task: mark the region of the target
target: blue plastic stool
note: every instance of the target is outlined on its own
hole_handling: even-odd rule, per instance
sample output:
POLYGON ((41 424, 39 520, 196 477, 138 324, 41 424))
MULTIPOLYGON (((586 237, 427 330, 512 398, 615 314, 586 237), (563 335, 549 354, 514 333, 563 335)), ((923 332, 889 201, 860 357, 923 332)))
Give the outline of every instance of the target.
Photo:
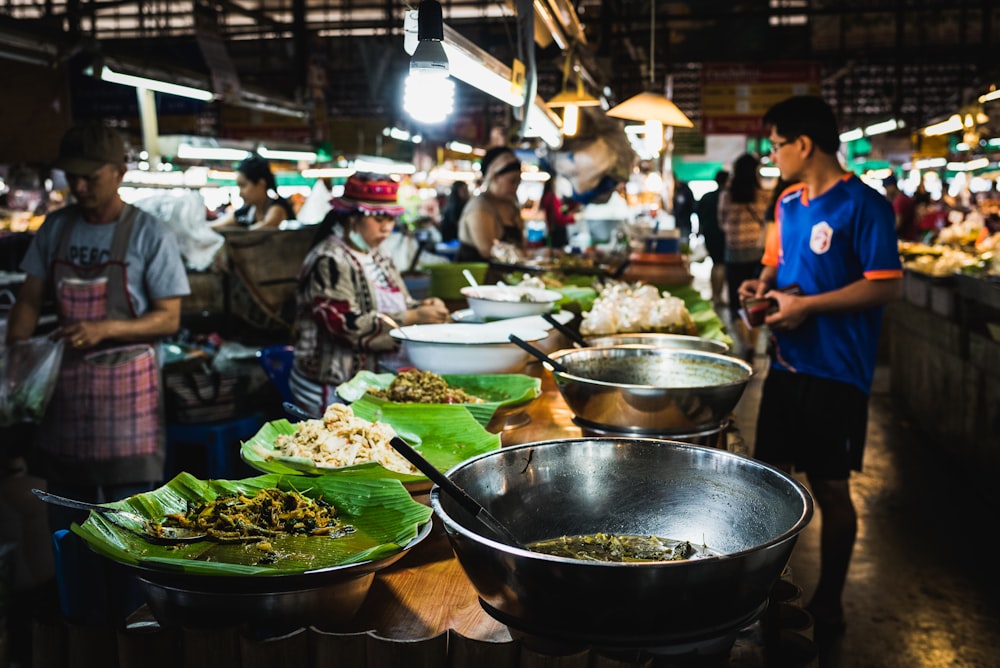
POLYGON ((226 421, 198 424, 189 424, 167 423, 166 428, 167 447, 165 468, 168 475, 172 475, 175 461, 177 457, 176 449, 184 445, 196 445, 205 449, 206 473, 210 479, 229 479, 237 477, 234 464, 238 459, 237 453, 240 441, 249 439, 256 434, 265 422, 265 418, 261 414, 255 413, 248 416, 226 421))
POLYGON ((142 605, 144 597, 136 577, 120 565, 111 562, 91 550, 83 539, 65 528, 52 533, 54 563, 60 611, 65 619, 83 624, 99 624, 118 623, 142 605))
POLYGON ((280 344, 263 348, 257 351, 256 355, 263 369, 276 388, 283 402, 295 403, 289 384, 289 375, 292 368, 294 356, 294 347, 286 344, 280 344))

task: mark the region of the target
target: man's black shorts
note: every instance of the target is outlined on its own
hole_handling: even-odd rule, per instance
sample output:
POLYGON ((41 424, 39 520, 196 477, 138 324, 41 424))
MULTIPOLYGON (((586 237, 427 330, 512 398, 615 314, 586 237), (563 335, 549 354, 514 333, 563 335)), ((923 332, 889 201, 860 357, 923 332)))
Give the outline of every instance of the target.
POLYGON ((754 458, 780 467, 791 465, 817 479, 828 480, 848 479, 851 470, 861 471, 868 414, 868 396, 852 384, 813 376, 770 369, 764 383, 757 427, 754 458))

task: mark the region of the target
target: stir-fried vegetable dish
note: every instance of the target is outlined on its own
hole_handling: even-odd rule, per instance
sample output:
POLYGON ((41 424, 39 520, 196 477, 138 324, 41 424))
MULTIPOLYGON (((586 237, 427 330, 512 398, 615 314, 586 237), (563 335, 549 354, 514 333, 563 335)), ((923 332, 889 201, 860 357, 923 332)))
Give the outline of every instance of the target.
POLYGON ((688 541, 676 541, 655 536, 623 535, 597 533, 588 535, 566 536, 531 543, 525 546, 530 550, 549 555, 588 561, 621 562, 678 561, 714 555, 704 546, 697 548, 688 541))
POLYGON ((262 490, 252 497, 241 493, 222 495, 213 500, 191 505, 186 512, 167 515, 162 526, 184 528, 206 533, 209 539, 221 542, 252 542, 283 535, 327 536, 338 537, 354 531, 353 527, 339 521, 334 507, 321 498, 312 499, 294 491, 284 491, 274 488, 262 490))
POLYGON ((399 373, 392 381, 387 389, 375 388, 369 388, 368 392, 374 396, 398 403, 435 403, 446 404, 469 403, 483 403, 484 399, 468 394, 464 389, 451 387, 440 375, 427 371, 410 369, 399 373))

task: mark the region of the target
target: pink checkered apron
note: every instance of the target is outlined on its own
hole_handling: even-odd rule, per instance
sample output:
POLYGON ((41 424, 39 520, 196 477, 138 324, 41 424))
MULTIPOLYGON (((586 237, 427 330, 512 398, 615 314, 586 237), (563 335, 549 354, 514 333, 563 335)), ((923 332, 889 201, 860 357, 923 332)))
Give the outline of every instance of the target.
MULTIPOLYGON (((67 348, 53 398, 46 418, 41 446, 52 455, 77 459, 98 460, 153 454, 159 449, 161 443, 159 412, 159 373, 155 350, 148 343, 100 348, 82 352, 67 348)), ((83 266, 66 261, 72 222, 64 230, 50 271, 61 325, 81 320, 132 319, 136 316, 127 292, 126 252, 134 221, 134 208, 126 205, 126 210, 116 227, 107 263, 83 266)))

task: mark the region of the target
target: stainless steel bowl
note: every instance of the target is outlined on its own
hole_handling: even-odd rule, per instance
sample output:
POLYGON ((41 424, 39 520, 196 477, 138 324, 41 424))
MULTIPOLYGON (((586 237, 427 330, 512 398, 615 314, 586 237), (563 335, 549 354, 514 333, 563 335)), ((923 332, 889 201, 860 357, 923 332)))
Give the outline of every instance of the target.
POLYGON ((416 536, 400 551, 387 557, 354 564, 291 575, 267 576, 250 576, 196 575, 140 566, 127 567, 137 576, 140 586, 154 616, 163 627, 213 628, 240 624, 263 625, 270 629, 290 629, 312 625, 322 629, 331 629, 354 618, 368 594, 376 572, 393 564, 429 535, 433 522, 427 521, 416 536))
POLYGON ((555 351, 550 357, 564 365, 567 371, 553 371, 557 387, 581 426, 630 435, 670 436, 702 432, 719 426, 729 415, 741 397, 753 372, 750 364, 729 355, 701 351, 642 346, 612 346, 555 351))
POLYGON ((586 337, 585 340, 589 347, 605 347, 621 345, 647 345, 661 347, 694 350, 700 350, 708 352, 725 353, 729 352, 730 346, 722 341, 687 335, 663 333, 619 333, 609 335, 586 337))
POLYGON ((704 545, 720 555, 685 561, 630 563, 591 562, 546 555, 497 542, 470 513, 435 486, 430 493, 430 504, 443 525, 456 555, 488 613, 516 630, 559 640, 609 646, 654 646, 690 642, 741 629, 763 612, 771 586, 779 578, 799 534, 812 518, 813 500, 796 480, 762 462, 721 450, 655 439, 602 438, 557 440, 508 447, 465 461, 445 474, 490 511, 524 543, 564 536, 603 532, 657 536, 704 545))

